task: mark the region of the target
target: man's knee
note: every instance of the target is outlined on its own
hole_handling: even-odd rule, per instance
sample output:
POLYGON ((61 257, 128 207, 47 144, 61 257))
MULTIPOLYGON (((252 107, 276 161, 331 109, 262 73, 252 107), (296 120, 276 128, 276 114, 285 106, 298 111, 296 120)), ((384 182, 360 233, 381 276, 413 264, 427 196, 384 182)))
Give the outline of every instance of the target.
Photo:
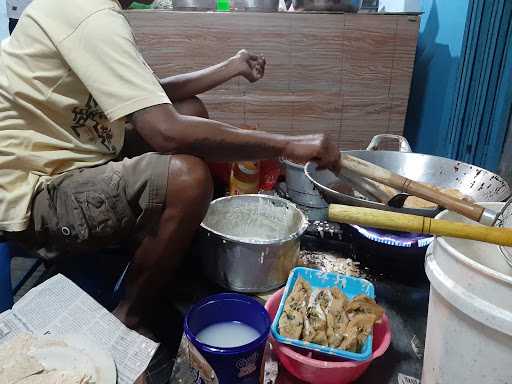
POLYGON ((203 209, 208 206, 213 194, 213 185, 211 175, 208 167, 204 161, 196 157, 188 155, 177 155, 172 156, 169 168, 169 177, 168 182, 169 198, 176 199, 184 204, 192 205, 198 208, 203 209))
POLYGON ((202 101, 197 97, 195 96, 182 101, 172 102, 174 107, 180 114, 205 118, 210 118, 206 107, 202 101))

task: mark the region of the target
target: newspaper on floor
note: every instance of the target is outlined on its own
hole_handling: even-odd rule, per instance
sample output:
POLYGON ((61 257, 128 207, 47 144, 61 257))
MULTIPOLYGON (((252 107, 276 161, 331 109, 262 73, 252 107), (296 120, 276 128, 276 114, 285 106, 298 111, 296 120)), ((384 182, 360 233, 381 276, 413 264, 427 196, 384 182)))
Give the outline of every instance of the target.
POLYGON ((59 274, 31 290, 14 305, 12 309, 0 314, 0 345, 13 337, 16 333, 29 331, 36 335, 50 334, 54 335, 79 333, 88 337, 98 345, 111 353, 116 364, 119 384, 132 384, 136 379, 147 367, 158 346, 155 342, 127 328, 115 317, 69 279, 59 274))

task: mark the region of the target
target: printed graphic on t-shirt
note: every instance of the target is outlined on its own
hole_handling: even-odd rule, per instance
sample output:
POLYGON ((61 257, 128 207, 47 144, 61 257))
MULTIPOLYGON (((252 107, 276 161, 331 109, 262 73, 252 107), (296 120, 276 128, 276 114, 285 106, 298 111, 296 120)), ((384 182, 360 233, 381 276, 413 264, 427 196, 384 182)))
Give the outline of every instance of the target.
POLYGON ((107 118, 93 97, 90 94, 85 105, 81 107, 75 107, 73 110, 73 123, 71 127, 72 130, 77 137, 83 141, 94 143, 99 143, 112 153, 116 153, 116 147, 112 142, 113 136, 112 131, 107 118))

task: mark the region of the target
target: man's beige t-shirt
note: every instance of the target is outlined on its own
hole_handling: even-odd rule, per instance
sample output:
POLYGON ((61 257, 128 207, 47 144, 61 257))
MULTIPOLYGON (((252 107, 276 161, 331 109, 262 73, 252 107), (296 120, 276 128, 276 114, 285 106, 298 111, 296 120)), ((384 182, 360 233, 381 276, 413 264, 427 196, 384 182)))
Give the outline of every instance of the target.
POLYGON ((26 229, 30 220, 31 201, 34 194, 52 176, 77 168, 99 165, 115 158, 123 145, 126 116, 143 108, 170 102, 159 82, 136 48, 131 29, 121 12, 120 4, 115 0, 34 0, 25 11, 12 36, 3 42, 0 51, 0 231, 20 231, 26 229))

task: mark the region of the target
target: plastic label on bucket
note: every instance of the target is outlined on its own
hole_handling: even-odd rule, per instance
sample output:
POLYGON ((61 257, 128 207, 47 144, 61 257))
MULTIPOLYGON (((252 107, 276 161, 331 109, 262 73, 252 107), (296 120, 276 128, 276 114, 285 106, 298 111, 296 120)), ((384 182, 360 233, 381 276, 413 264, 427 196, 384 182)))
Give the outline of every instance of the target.
POLYGON ((192 376, 188 378, 190 382, 196 384, 220 384, 214 370, 190 341, 185 337, 183 337, 180 347, 181 354, 187 359, 190 370, 189 374, 192 376))
POLYGON ((419 379, 409 376, 399 373, 398 376, 398 384, 419 384, 421 383, 419 379))
POLYGON ((249 358, 244 359, 240 359, 236 362, 235 367, 239 370, 238 377, 241 378, 249 375, 256 371, 257 367, 257 363, 259 356, 259 354, 255 352, 256 353, 252 354, 249 358))

